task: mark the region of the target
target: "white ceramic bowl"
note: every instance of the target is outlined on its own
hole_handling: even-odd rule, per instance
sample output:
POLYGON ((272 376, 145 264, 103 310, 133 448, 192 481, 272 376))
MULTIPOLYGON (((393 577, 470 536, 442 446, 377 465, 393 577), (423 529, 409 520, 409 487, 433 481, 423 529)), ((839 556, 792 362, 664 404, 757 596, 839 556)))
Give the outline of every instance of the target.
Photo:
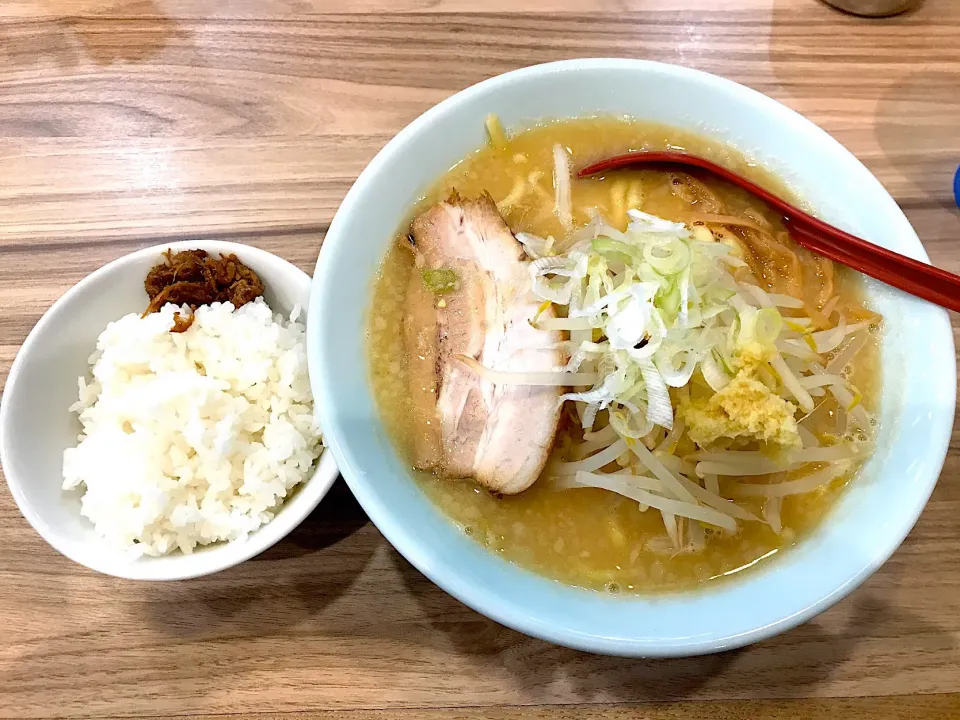
POLYGON ((311 277, 285 260, 255 247, 229 242, 185 241, 147 248, 125 256, 97 270, 72 288, 47 311, 26 339, 11 368, 0 406, 0 457, 9 488, 24 517, 57 550, 74 561, 98 571, 125 578, 149 580, 174 580, 209 574, 233 566, 265 550, 289 533, 316 507, 338 475, 332 453, 324 452, 314 473, 282 507, 273 520, 242 541, 212 544, 185 556, 179 552, 163 557, 145 557, 132 561, 102 541, 89 521, 80 515, 79 493, 61 490, 63 449, 75 444, 80 428, 76 415, 67 410, 77 399, 77 378, 89 374, 88 358, 96 348, 96 339, 108 323, 128 313, 142 311, 148 300, 142 281, 166 250, 202 249, 214 254, 233 253, 259 275, 265 284, 265 300, 274 311, 288 314, 295 304, 307 307, 311 277))
POLYGON ((325 398, 319 416, 344 477, 368 514, 389 541, 428 577, 471 607, 515 629, 564 645, 601 653, 653 656, 689 655, 745 645, 799 624, 839 600, 872 573, 893 553, 915 522, 935 484, 944 459, 954 414, 955 360, 947 312, 875 283, 869 285, 872 305, 886 317, 883 350, 884 390, 878 451, 815 533, 769 566, 726 583, 711 584, 698 592, 651 597, 613 597, 561 585, 526 571, 487 552, 463 534, 429 502, 413 482, 380 421, 368 382, 363 329, 377 267, 418 197, 450 167, 484 142, 483 118, 496 112, 508 128, 522 128, 537 120, 606 114, 625 115, 691 129, 734 146, 788 181, 824 219, 886 247, 926 261, 922 246, 896 203, 860 162, 825 132, 774 100, 727 80, 685 68, 632 60, 579 60, 534 67, 493 78, 444 101, 408 126, 375 157, 346 196, 325 239, 315 272, 308 329, 308 345, 315 393, 325 398))

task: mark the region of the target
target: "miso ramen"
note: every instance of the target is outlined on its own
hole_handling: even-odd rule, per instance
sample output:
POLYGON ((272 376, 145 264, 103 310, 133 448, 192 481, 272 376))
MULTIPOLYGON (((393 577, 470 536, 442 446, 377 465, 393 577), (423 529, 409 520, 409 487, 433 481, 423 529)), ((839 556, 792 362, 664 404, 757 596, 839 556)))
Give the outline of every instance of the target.
POLYGON ((781 216, 755 197, 708 174, 655 165, 578 180, 576 170, 605 157, 630 151, 679 149, 711 159, 790 200, 791 194, 781 182, 728 147, 678 129, 617 118, 596 118, 548 123, 508 136, 493 117, 487 119, 489 143, 446 173, 415 208, 386 256, 374 290, 368 333, 371 384, 386 426, 428 497, 468 535, 497 555, 562 582, 602 590, 641 593, 692 587, 757 565, 794 544, 826 515, 844 486, 872 451, 878 390, 878 339, 883 318, 864 307, 858 275, 796 246, 788 236, 781 216))

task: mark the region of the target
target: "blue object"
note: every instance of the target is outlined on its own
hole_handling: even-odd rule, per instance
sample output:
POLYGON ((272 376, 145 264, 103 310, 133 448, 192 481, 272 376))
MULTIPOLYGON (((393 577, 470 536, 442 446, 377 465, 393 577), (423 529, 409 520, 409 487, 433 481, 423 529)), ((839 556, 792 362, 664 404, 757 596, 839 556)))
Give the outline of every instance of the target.
MULTIPOLYGON (((352 492, 379 530, 421 572, 467 605, 510 627, 551 642, 593 652, 645 657, 690 655, 733 648, 770 637, 821 612, 855 588, 890 556, 917 520, 941 470, 954 418, 957 373, 950 319, 945 309, 896 293, 871 288, 870 299, 890 324, 883 343, 884 396, 880 416, 880 449, 845 491, 827 516, 798 546, 728 581, 705 585, 696 592, 630 595, 582 590, 525 570, 481 546, 437 508, 410 475, 409 462, 395 449, 371 391, 366 328, 373 279, 397 229, 406 221, 416 188, 429 187, 440 175, 484 142, 480 118, 496 111, 510 128, 528 118, 575 118, 586 112, 689 126, 692 116, 736 143, 747 143, 759 159, 778 159, 813 207, 826 209, 842 192, 848 226, 886 248, 923 258, 922 246, 893 200, 854 157, 827 134, 786 107, 747 88, 695 70, 639 60, 579 59, 525 68, 488 80, 445 100, 403 130, 368 165, 339 208, 319 254, 306 322, 310 379, 325 440, 352 492)), ((63 492, 50 480, 48 493, 59 502, 63 492)))
POLYGON ((958 166, 954 179, 953 188, 955 201, 958 207, 960 207, 960 166, 958 166))

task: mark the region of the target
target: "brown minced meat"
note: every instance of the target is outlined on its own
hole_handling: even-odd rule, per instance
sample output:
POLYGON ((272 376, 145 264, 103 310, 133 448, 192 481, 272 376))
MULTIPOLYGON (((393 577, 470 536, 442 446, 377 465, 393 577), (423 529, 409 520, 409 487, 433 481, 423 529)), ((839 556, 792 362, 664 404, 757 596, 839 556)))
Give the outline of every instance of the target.
MULTIPOLYGON (((151 301, 142 316, 159 311, 165 304, 188 305, 194 312, 197 307, 217 302, 229 302, 238 308, 262 295, 264 287, 258 275, 231 254, 216 258, 201 250, 188 250, 175 253, 168 249, 164 254, 166 261, 152 268, 144 281, 144 287, 151 301)), ((171 332, 185 332, 191 325, 195 316, 182 317, 180 313, 175 313, 175 323, 171 332)))

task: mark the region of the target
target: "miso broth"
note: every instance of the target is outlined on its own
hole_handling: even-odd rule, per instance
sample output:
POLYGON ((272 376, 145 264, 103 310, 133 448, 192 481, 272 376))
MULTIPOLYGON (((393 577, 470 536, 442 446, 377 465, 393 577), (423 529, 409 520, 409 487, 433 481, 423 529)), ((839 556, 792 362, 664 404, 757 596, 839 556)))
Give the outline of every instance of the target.
MULTIPOLYGON (((785 497, 780 508, 781 533, 762 522, 742 523, 735 534, 708 530, 706 548, 698 552, 678 551, 665 543, 663 522, 657 512, 642 511, 635 500, 594 488, 558 491, 541 481, 517 496, 496 496, 468 480, 452 480, 421 472, 413 473, 422 490, 465 534, 501 557, 564 583, 613 592, 644 593, 691 588, 704 581, 726 577, 762 563, 791 546, 825 518, 852 473, 844 475, 815 492, 785 497)), ((553 148, 558 143, 569 150, 574 169, 608 156, 639 149, 680 149, 715 160, 789 199, 792 193, 778 180, 728 147, 678 129, 614 117, 546 123, 513 136, 506 150, 483 146, 440 178, 410 215, 449 196, 454 189, 463 197, 490 193, 511 231, 561 238, 565 231, 554 213, 553 148), (527 192, 521 196, 518 177, 526 183, 527 192)), ((413 257, 402 245, 408 229, 404 226, 384 260, 373 293, 368 326, 369 378, 385 424, 401 455, 409 457, 414 437, 424 429, 412 423, 406 373, 416 358, 407 357, 402 333, 405 293, 414 266, 413 257)), ((617 226, 627 225, 626 208, 637 207, 648 213, 680 222, 690 221, 690 206, 671 192, 659 167, 619 172, 594 179, 574 181, 572 188, 574 225, 585 225, 595 208, 617 226)), ((862 391, 864 408, 874 410, 878 394, 878 329, 871 327, 869 343, 857 354, 849 379, 862 391)), ((767 223, 782 232, 782 217, 745 193, 705 173, 696 177, 723 201, 727 213, 759 212, 767 223)), ((859 277, 837 267, 835 280, 836 308, 856 319, 862 301, 859 277)), ((813 433, 834 434, 838 431, 835 411, 823 408, 813 433)), ((741 504, 761 518, 764 510, 761 500, 746 499, 741 504)))

